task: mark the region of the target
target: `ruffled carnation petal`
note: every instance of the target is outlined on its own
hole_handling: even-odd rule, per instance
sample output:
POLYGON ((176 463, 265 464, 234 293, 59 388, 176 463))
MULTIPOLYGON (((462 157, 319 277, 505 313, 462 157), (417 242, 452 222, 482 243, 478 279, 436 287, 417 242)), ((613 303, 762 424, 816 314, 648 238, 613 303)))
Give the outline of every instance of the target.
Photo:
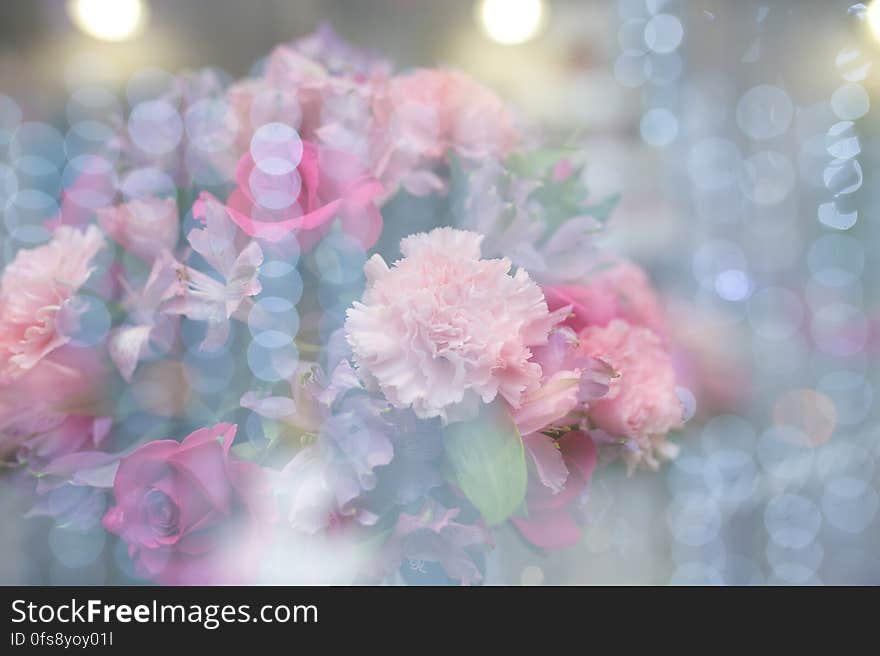
POLYGON ((519 407, 523 394, 538 382, 542 367, 531 360, 531 346, 546 343, 549 332, 558 319, 549 313, 541 290, 522 269, 510 276, 510 263, 507 259, 480 260, 481 234, 440 227, 428 233, 413 234, 401 242, 402 259, 389 268, 379 255, 372 256, 365 268, 368 284, 361 302, 356 302, 347 314, 346 335, 358 367, 374 379, 393 406, 411 407, 420 418, 440 417, 448 421, 458 406, 478 400, 488 404, 499 395, 514 408, 519 407))
POLYGON ((612 381, 608 393, 591 404, 589 413, 592 423, 610 436, 630 442, 630 449, 623 452, 631 467, 644 463, 653 468, 672 453, 664 439, 668 432, 682 427, 684 411, 676 390, 675 373, 671 357, 657 334, 646 328, 631 325, 620 319, 614 319, 604 327, 590 326, 580 333, 580 354, 603 358, 620 376, 612 381))
POLYGON ((93 260, 105 244, 101 231, 93 225, 82 231, 68 226, 60 226, 48 243, 33 249, 21 249, 6 267, 0 280, 0 379, 19 377, 54 350, 70 341, 69 329, 76 326, 81 306, 73 302, 79 289, 85 284, 94 269, 93 260))

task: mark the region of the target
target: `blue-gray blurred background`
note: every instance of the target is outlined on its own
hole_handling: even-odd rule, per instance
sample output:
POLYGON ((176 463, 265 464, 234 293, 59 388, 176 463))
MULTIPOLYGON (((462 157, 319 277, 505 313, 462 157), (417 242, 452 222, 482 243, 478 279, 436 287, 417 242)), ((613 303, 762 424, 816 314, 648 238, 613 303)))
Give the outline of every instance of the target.
MULTIPOLYGON (((490 581, 529 584, 875 584, 880 583, 880 442, 878 438, 880 315, 878 310, 880 195, 874 183, 880 152, 876 104, 880 72, 880 8, 832 0, 512 0, 495 13, 472 0, 138 0, 141 14, 126 36, 125 14, 88 15, 88 1, 32 0, 0 3, 0 156, 7 172, 22 166, 9 147, 29 124, 46 123, 65 135, 70 128, 69 96, 85 86, 106 88, 124 108, 131 85, 156 74, 210 66, 238 78, 276 44, 304 35, 325 20, 352 43, 386 54, 401 68, 442 64, 462 69, 494 88, 554 139, 580 138, 589 163, 587 177, 595 194, 623 193, 608 241, 649 270, 664 297, 683 380, 698 402, 678 459, 660 472, 627 475, 617 467, 596 474, 591 494, 591 523, 578 547, 545 558, 504 539, 490 581), (537 3, 542 13, 533 30, 529 18, 537 3)), ((83 534, 22 517, 28 502, 0 481, 0 583, 124 583, 122 559, 100 529, 83 534)), ((17 246, 0 230, 0 262, 6 261, 17 246)))

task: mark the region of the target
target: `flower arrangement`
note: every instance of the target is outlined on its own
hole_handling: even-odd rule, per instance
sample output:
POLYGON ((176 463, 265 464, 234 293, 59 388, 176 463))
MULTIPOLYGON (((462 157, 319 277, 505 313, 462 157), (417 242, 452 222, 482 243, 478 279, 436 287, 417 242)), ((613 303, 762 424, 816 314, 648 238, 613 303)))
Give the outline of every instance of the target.
POLYGON ((657 467, 676 453, 668 437, 684 423, 661 305, 644 271, 602 249, 598 240, 616 199, 593 199, 586 188, 576 150, 544 148, 494 93, 461 73, 434 68, 394 74, 389 63, 352 48, 327 28, 272 52, 255 76, 227 86, 210 73, 181 74, 167 90, 136 105, 112 138, 88 155, 63 192, 58 215, 45 225, 45 243, 19 249, 3 271, 0 286, 0 453, 35 498, 32 512, 74 524, 101 524, 125 543, 136 575, 165 585, 271 582, 481 582, 497 526, 508 525, 536 548, 551 550, 575 545, 584 530, 584 508, 594 468, 621 458, 631 470, 657 467))

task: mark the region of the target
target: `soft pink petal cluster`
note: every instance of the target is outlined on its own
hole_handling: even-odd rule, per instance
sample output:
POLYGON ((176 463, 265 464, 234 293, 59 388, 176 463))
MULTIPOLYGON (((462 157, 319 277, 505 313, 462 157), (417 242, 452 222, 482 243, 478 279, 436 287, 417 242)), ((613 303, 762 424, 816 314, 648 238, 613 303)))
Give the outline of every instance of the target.
POLYGON ((461 72, 437 69, 421 69, 398 75, 390 75, 390 67, 380 62, 361 66, 309 56, 314 45, 300 42, 276 48, 268 58, 263 75, 234 84, 226 95, 239 124, 238 149, 245 152, 255 131, 269 122, 280 122, 295 128, 303 140, 358 156, 364 171, 381 182, 385 190, 384 199, 390 198, 400 186, 417 195, 445 190, 445 181, 434 169, 443 165, 448 151, 474 161, 489 157, 502 158, 511 152, 521 139, 511 112, 495 93, 461 72))
POLYGON ((78 331, 82 306, 76 296, 94 271, 94 259, 105 244, 101 231, 93 225, 83 230, 61 225, 48 243, 32 249, 21 249, 6 267, 0 280, 0 458, 21 457, 28 460, 32 469, 37 470, 55 458, 85 448, 95 448, 106 434, 106 429, 92 431, 95 420, 102 413, 104 369, 100 349, 71 344, 72 336, 78 331))
POLYGON ((176 246, 179 236, 178 206, 175 200, 170 198, 151 198, 137 199, 119 205, 102 208, 96 211, 98 223, 111 238, 129 252, 146 261, 151 261, 163 251, 171 251, 176 246))
POLYGON ((76 331, 82 309, 75 296, 94 270, 93 260, 106 243, 98 227, 90 226, 84 231, 62 225, 56 231, 51 241, 34 249, 21 249, 6 267, 0 282, 0 380, 16 378, 32 368, 47 355, 70 341, 72 333, 76 331))
POLYGON ((554 328, 546 345, 535 349, 535 359, 542 367, 541 384, 527 393, 513 417, 522 434, 532 468, 526 499, 527 515, 512 517, 512 522, 526 540, 546 550, 571 546, 580 539, 582 519, 579 512, 596 462, 597 446, 615 444, 631 470, 641 464, 656 469, 661 461, 675 456, 676 447, 666 440, 668 432, 683 425, 683 408, 676 392, 676 381, 671 356, 662 336, 665 332, 662 309, 645 273, 632 263, 622 262, 606 268, 583 284, 543 288, 550 308, 565 315, 560 326, 554 328))
POLYGON ((371 95, 372 138, 368 148, 373 170, 391 192, 401 186, 417 196, 445 190, 445 181, 433 170, 443 162, 450 151, 467 160, 502 159, 514 149, 521 138, 512 115, 496 94, 461 72, 438 69, 418 69, 412 72, 374 83, 371 95))
MULTIPOLYGON (((66 189, 50 242, 17 253, 0 278, 0 460, 27 465, 40 495, 69 484, 113 491, 114 501, 102 523, 125 542, 139 573, 157 582, 177 584, 242 583, 255 577, 242 563, 256 565, 277 508, 273 493, 291 501, 286 529, 307 534, 344 529, 353 533, 393 515, 397 525, 388 538, 393 572, 404 557, 438 563, 451 578, 474 582, 482 576, 467 552, 490 539, 483 525, 426 497, 419 513, 411 514, 413 500, 441 485, 442 425, 474 417, 481 404, 503 403, 521 435, 530 474, 524 510, 511 519, 524 538, 545 549, 570 546, 581 536, 579 511, 602 445, 612 444, 631 466, 655 467, 675 452, 665 437, 683 424, 661 306, 644 271, 627 262, 611 262, 577 284, 541 287, 509 258, 542 277, 540 266, 583 272, 594 263, 579 241, 564 250, 561 243, 596 220, 583 215, 545 241, 527 211, 509 220, 508 210, 544 203, 539 192, 551 176, 517 185, 509 203, 496 187, 514 173, 501 165, 522 140, 511 114, 496 94, 455 70, 420 69, 400 74, 349 49, 328 31, 274 50, 260 75, 224 89, 211 75, 182 77, 168 100, 186 117, 189 140, 195 102, 207 99, 223 113, 215 154, 225 199, 215 198, 187 173, 186 142, 155 156, 121 145, 119 171, 148 167, 202 193, 192 206, 188 245, 179 244, 182 212, 168 190, 118 196, 115 184, 97 202, 98 182, 84 173, 66 189), (190 321, 205 326, 200 350, 220 352, 229 344, 244 358, 230 321, 246 319, 251 331, 274 320, 257 297, 287 294, 274 275, 287 248, 306 253, 337 227, 367 250, 377 244, 383 228, 381 205, 402 189, 414 195, 444 193, 460 164, 466 176, 481 161, 493 163, 472 190, 472 208, 493 210, 493 221, 470 223, 483 233, 500 220, 509 230, 496 245, 476 232, 444 227, 401 240, 401 259, 390 264, 377 254, 366 261, 366 290, 347 312, 344 329, 316 350, 343 361, 325 386, 291 382, 290 398, 265 385, 244 394, 230 381, 231 401, 280 426, 285 440, 233 450, 236 425, 223 423, 197 430, 181 441, 164 439, 118 448, 114 395, 107 376, 110 361, 130 388, 132 401, 161 416, 208 410, 220 417, 230 412, 221 396, 200 399, 183 348, 190 321), (156 385, 138 365, 159 358, 190 383, 179 409, 151 408, 138 394, 156 385), (107 300, 109 322, 98 345, 83 340, 86 290, 107 300), (98 277, 99 252, 112 240, 121 256, 98 277), (259 466, 236 454, 261 453, 259 466)), ((309 293, 301 307, 304 332, 295 345, 310 354, 312 329, 325 339, 309 293)), ((559 161, 551 179, 560 185, 573 174, 572 162, 559 161)), ((577 279, 575 274, 541 281, 577 279)))
POLYGON ((550 309, 571 306, 571 314, 563 323, 578 331, 587 325, 605 325, 614 318, 622 319, 631 324, 645 326, 660 335, 665 333, 663 310, 646 273, 632 262, 620 261, 606 266, 588 280, 587 284, 545 286, 544 291, 550 309))
POLYGON ((615 373, 607 393, 588 404, 585 427, 591 429, 591 435, 599 441, 624 444, 623 455, 631 468, 640 465, 656 468, 660 461, 674 457, 677 448, 666 440, 668 432, 682 427, 684 410, 676 390, 676 376, 671 354, 665 340, 666 332, 662 309, 645 273, 632 263, 620 262, 607 267, 582 285, 545 287, 544 292, 551 308, 571 307, 571 311, 564 324, 577 332, 577 356, 602 359, 615 373))
POLYGON ((657 335, 647 328, 632 325, 621 319, 614 319, 606 326, 589 326, 580 333, 580 353, 603 357, 618 374, 606 395, 593 402, 590 409, 590 420, 598 427, 613 438, 622 438, 632 440, 624 455, 631 467, 644 464, 656 470, 660 461, 673 457, 678 449, 666 440, 667 432, 683 426, 683 407, 676 393, 675 374, 670 355, 657 335))
POLYGON ((92 439, 89 425, 92 419, 101 416, 106 410, 104 406, 106 372, 99 352, 93 348, 80 348, 67 346, 58 349, 44 358, 35 366, 15 379, 0 384, 0 460, 22 455, 29 459, 34 455, 38 461, 30 464, 35 468, 55 457, 73 452, 85 447, 95 447, 101 439, 92 439))
MULTIPOLYGON (((555 428, 580 425, 586 416, 591 401, 599 398, 607 393, 614 371, 602 356, 587 355, 578 352, 579 341, 574 331, 564 325, 551 330, 547 343, 534 349, 533 361, 540 365, 542 373, 540 384, 532 388, 524 395, 521 405, 513 411, 512 416, 521 434, 526 435, 555 428)), ((563 308, 552 315, 561 318, 569 309, 563 308)))
POLYGON ((419 417, 450 419, 469 404, 489 402, 499 396, 514 408, 519 407, 524 393, 539 382, 542 367, 531 360, 531 347, 545 343, 555 320, 549 312, 541 290, 522 269, 511 275, 508 259, 483 260, 480 256, 480 234, 440 227, 430 232, 411 235, 400 242, 403 258, 390 267, 376 254, 366 264, 367 288, 361 302, 356 302, 347 314, 346 335, 359 368, 374 379, 388 400, 396 407, 411 407, 419 417))
MULTIPOLYGON (((475 160, 493 157, 502 157, 513 150, 520 138, 511 113, 495 93, 461 72, 441 69, 420 69, 397 77, 392 80, 389 96, 394 108, 421 107, 423 115, 429 113, 434 118, 431 148, 425 150, 428 157, 441 157, 449 150, 453 150, 462 157, 475 160)), ((410 119, 399 110, 393 119, 403 123, 410 119)))

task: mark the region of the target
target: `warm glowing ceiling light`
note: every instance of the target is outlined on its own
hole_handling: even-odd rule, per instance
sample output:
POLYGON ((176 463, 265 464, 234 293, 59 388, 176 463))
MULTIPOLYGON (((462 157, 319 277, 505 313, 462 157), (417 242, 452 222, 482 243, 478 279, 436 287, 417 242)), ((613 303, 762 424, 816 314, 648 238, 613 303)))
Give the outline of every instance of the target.
POLYGON ((544 7, 541 0, 481 0, 477 6, 477 16, 486 35, 495 42, 507 45, 511 45, 523 43, 534 37, 542 27, 544 16, 544 7))
POLYGON ((880 41, 880 1, 875 0, 869 7, 866 14, 867 21, 874 38, 880 41))
POLYGON ((142 30, 147 20, 148 10, 144 0, 68 0, 68 12, 75 25, 86 34, 98 39, 108 41, 121 41, 132 38, 142 30))

